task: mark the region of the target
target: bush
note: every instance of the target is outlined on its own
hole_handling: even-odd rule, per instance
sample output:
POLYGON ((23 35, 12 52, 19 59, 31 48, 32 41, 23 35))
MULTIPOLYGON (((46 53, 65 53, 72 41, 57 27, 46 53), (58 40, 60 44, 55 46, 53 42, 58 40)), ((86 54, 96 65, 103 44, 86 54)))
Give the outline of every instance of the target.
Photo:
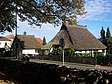
POLYGON ((112 63, 112 55, 111 54, 107 54, 109 55, 106 55, 105 60, 106 65, 110 66, 112 63))
POLYGON ((97 56, 97 64, 100 65, 104 65, 105 63, 104 64, 105 59, 104 61, 104 56, 99 56, 101 55, 97 56))
POLYGON ((97 57, 97 64, 101 65, 105 65, 110 66, 112 63, 112 55, 109 55, 109 54, 105 56, 101 55, 103 54, 98 54, 97 57))

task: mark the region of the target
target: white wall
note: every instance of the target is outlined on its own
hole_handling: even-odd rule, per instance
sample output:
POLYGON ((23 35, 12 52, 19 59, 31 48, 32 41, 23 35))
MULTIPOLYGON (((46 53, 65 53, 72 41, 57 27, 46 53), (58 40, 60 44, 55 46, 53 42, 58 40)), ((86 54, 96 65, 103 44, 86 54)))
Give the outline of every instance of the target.
POLYGON ((91 53, 91 51, 75 51, 75 53, 91 53))
POLYGON ((90 50, 86 51, 75 51, 75 53, 91 53, 93 58, 94 56, 94 52, 103 52, 105 57, 106 54, 106 50, 101 50, 93 51, 95 50, 89 51, 90 50))
POLYGON ((5 48, 5 44, 6 42, 8 46, 11 47, 11 41, 0 41, 0 48, 5 48))
POLYGON ((53 50, 53 46, 50 50, 50 54, 53 50))
POLYGON ((24 54, 34 54, 38 55, 38 53, 39 55, 38 50, 32 49, 23 49, 22 52, 24 54))

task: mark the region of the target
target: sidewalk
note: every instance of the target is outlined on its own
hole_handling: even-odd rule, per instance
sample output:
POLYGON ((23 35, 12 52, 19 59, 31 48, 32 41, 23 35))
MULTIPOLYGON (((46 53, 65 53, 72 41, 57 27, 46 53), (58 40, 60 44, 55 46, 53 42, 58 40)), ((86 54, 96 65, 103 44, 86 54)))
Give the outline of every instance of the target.
POLYGON ((112 65, 111 67, 109 66, 105 66, 97 65, 94 67, 98 68, 102 68, 106 69, 104 68, 111 69, 112 71, 112 65))

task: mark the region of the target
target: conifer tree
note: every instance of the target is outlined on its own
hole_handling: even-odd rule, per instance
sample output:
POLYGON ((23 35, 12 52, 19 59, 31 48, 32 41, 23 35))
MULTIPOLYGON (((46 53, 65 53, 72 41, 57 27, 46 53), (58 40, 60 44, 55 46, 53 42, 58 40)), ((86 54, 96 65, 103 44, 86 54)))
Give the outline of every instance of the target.
POLYGON ((111 34, 108 26, 106 34, 107 44, 107 55, 112 55, 112 39, 111 34))
POLYGON ((46 43, 46 39, 44 35, 43 40, 43 45, 47 44, 46 43))
POLYGON ((101 37, 100 40, 107 48, 107 53, 106 51, 107 54, 105 60, 105 64, 108 65, 112 64, 112 60, 111 62, 112 58, 112 40, 111 33, 108 26, 106 34, 105 36, 105 29, 104 31, 103 26, 100 32, 101 37))
POLYGON ((106 39, 108 40, 111 36, 110 30, 108 26, 106 34, 106 39))
POLYGON ((105 31, 103 27, 102 28, 100 32, 100 36, 101 36, 100 40, 105 46, 106 44, 106 40, 105 31))

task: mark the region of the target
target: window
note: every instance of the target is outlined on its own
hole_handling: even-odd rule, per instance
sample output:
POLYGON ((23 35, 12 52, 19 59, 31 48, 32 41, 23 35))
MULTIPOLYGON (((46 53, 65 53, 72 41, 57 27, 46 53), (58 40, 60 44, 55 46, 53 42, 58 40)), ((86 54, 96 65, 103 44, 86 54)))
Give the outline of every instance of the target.
POLYGON ((34 51, 38 53, 38 50, 36 50, 34 51))

